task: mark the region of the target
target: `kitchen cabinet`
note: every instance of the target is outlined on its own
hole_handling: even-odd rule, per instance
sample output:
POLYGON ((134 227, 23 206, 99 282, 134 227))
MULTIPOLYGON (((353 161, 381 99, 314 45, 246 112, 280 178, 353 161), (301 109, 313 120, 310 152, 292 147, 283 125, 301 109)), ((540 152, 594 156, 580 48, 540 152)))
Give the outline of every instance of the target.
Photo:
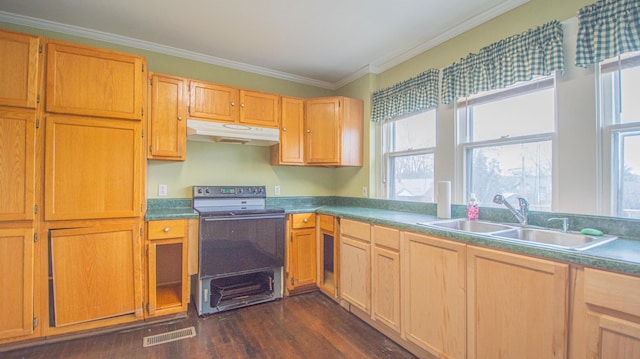
POLYGON ((316 213, 297 213, 289 215, 287 255, 288 260, 286 272, 286 284, 288 293, 305 291, 311 289, 315 289, 317 276, 316 269, 317 265, 316 260, 316 213))
POLYGON ((361 100, 344 97, 327 97, 323 98, 306 99, 305 104, 305 147, 304 152, 306 164, 314 165, 347 166, 363 166, 363 104, 361 100))
POLYGON ((184 161, 186 157, 186 136, 188 84, 188 80, 183 78, 155 73, 149 73, 149 88, 150 114, 148 118, 148 148, 147 159, 184 161))
POLYGON ((280 123, 280 96, 273 94, 255 91, 240 89, 239 94, 240 101, 239 124, 252 125, 266 127, 278 128, 280 123))
POLYGON ((304 165, 304 99, 282 96, 281 101, 281 114, 280 143, 271 147, 271 165, 304 165))
POLYGON ((0 30, 0 84, 0 105, 35 109, 38 103, 39 91, 39 77, 41 73, 41 48, 42 40, 40 37, 3 30, 0 30))
POLYGON ((339 242, 337 218, 333 216, 322 214, 318 214, 318 252, 319 256, 318 261, 318 287, 326 294, 335 299, 338 298, 339 256, 339 242))
POLYGON ((34 219, 35 205, 35 171, 36 115, 34 111, 8 108, 0 108, 0 199, 0 221, 17 221, 34 219))
POLYGON ((189 301, 188 252, 188 220, 177 219, 175 220, 160 220, 147 222, 147 274, 146 278, 147 292, 147 316, 156 316, 187 311, 189 301))
POLYGON ((581 358, 600 359, 611 358, 628 359, 640 357, 640 278, 591 268, 572 268, 573 299, 571 335, 570 358, 575 359, 581 358))
POLYGON ((400 249, 400 231, 396 229, 375 225, 371 225, 372 241, 372 276, 371 315, 373 320, 383 323, 394 331, 400 334, 400 325, 401 323, 400 312, 401 305, 400 300, 400 268, 401 264, 400 249))
POLYGON ((0 275, 0 304, 0 340, 10 338, 18 338, 30 335, 34 330, 34 230, 30 228, 0 228, 0 275))
POLYGON ((277 95, 247 90, 206 82, 191 80, 189 87, 189 117, 199 119, 265 127, 278 127, 280 111, 279 104, 279 96, 277 95))
POLYGON ((402 329, 405 338, 436 357, 451 358, 466 358, 466 306, 466 244, 426 235, 404 232, 402 246, 402 329))
POLYGON ((568 265, 552 261, 471 246, 467 247, 467 317, 468 321, 467 334, 468 358, 565 358, 567 354, 568 304, 568 265))
POLYGON ((371 315, 371 233, 370 224, 346 219, 342 219, 340 229, 340 298, 368 315, 371 315))
POLYGON ((91 225, 69 223, 63 228, 50 228, 49 233, 49 266, 50 270, 49 285, 51 289, 49 301, 51 316, 49 320, 51 327, 65 327, 99 320, 122 317, 131 319, 142 318, 142 300, 141 233, 139 220, 127 220, 109 223, 98 221, 91 225))
POLYGON ((141 123, 135 121, 98 119, 86 117, 57 115, 47 115, 46 120, 45 161, 45 203, 44 214, 45 220, 62 220, 100 218, 140 217, 142 212, 142 191, 143 185, 142 168, 143 156, 141 152, 141 123))
POLYGON ((75 115, 125 119, 141 121, 144 117, 146 82, 145 61, 144 57, 114 51, 53 40, 49 40, 47 45, 46 100, 45 111, 52 113, 75 114, 75 115))

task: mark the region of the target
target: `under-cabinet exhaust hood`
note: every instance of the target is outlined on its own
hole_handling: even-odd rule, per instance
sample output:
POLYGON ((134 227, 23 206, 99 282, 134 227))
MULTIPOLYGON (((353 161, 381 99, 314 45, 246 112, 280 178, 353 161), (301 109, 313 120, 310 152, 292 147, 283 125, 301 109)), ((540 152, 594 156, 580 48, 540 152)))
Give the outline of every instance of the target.
POLYGON ((190 119, 187 119, 187 140, 199 141, 263 146, 270 146, 279 143, 279 130, 274 128, 270 128, 240 125, 190 119))

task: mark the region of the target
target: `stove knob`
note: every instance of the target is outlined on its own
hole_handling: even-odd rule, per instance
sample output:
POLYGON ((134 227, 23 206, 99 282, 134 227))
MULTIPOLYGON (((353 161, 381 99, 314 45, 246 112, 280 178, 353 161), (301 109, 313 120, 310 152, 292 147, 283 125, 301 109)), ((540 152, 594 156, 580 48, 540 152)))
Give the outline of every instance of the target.
POLYGON ((205 194, 207 194, 207 195, 211 193, 211 189, 209 188, 205 188, 205 194))
POLYGON ((238 188, 237 191, 238 193, 242 193, 243 191, 243 189, 242 188, 238 188))
POLYGON ((202 194, 203 193, 203 189, 201 188, 197 188, 197 192, 198 194, 202 194))

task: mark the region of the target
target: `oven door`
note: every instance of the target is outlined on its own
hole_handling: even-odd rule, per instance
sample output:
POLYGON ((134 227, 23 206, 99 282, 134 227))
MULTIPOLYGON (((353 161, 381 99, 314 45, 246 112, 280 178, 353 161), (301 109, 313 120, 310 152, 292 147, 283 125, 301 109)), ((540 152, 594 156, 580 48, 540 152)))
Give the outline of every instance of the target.
POLYGON ((209 216, 200 218, 200 256, 199 261, 200 277, 222 277, 253 272, 276 267, 282 267, 284 263, 285 219, 284 213, 279 214, 262 214, 209 216))

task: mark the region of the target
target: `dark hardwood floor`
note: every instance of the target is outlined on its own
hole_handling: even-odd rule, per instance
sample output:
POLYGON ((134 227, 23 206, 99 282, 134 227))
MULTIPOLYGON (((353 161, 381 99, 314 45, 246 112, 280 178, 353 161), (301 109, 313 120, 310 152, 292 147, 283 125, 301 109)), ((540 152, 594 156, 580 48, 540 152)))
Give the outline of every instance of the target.
POLYGON ((293 358, 414 358, 414 356, 345 310, 336 303, 319 292, 312 292, 276 301, 216 314, 199 319, 191 306, 187 319, 168 323, 159 323, 148 327, 49 344, 0 353, 0 358, 44 358, 48 359, 95 358, 293 358), (194 337, 143 348, 143 337, 184 328, 194 326, 198 335, 194 337))

